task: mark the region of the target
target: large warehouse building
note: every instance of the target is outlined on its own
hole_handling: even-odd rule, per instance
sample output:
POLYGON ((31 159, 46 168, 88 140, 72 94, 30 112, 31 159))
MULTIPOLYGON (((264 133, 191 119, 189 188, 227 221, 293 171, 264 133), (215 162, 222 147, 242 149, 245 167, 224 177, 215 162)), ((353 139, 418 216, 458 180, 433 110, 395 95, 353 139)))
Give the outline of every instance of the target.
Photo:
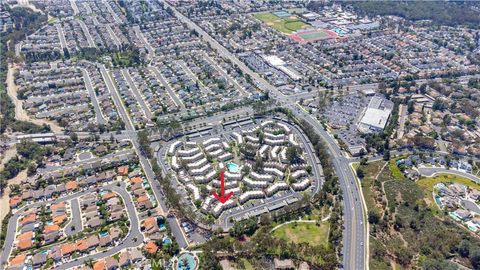
POLYGON ((386 99, 382 96, 376 95, 371 99, 365 112, 358 125, 358 130, 363 133, 370 133, 382 131, 385 127, 388 121, 394 106, 393 102, 386 99))

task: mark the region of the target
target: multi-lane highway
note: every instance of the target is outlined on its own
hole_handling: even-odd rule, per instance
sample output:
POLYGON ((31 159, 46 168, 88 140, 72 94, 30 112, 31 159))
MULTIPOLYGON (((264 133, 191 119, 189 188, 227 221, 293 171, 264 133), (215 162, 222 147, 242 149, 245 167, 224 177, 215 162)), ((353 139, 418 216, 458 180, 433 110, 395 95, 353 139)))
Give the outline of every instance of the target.
POLYGON ((246 74, 250 75, 260 89, 269 91, 271 98, 281 103, 281 105, 291 110, 297 117, 306 121, 311 124, 327 144, 331 155, 336 173, 339 178, 340 186, 343 192, 344 208, 344 216, 345 226, 343 237, 343 252, 344 256, 343 267, 346 269, 366 269, 366 253, 365 244, 367 235, 365 221, 365 214, 362 197, 361 193, 354 175, 349 165, 349 160, 345 158, 335 140, 326 132, 318 121, 302 110, 296 107, 295 103, 287 96, 286 96, 249 68, 232 53, 220 44, 200 27, 178 11, 172 6, 165 2, 165 5, 170 7, 178 19, 185 24, 191 29, 195 29, 203 39, 209 43, 211 47, 218 51, 219 54, 228 59, 242 70, 246 74))

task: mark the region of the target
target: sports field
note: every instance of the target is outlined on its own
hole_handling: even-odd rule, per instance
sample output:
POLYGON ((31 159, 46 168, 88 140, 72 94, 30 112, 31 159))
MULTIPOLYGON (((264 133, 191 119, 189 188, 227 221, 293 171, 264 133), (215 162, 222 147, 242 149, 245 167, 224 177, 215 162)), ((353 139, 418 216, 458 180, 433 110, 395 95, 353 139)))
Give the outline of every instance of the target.
POLYGON ((311 26, 301 21, 298 17, 293 15, 288 17, 278 17, 271 13, 267 12, 268 13, 260 13, 254 14, 254 17, 260 20, 269 26, 275 29, 280 32, 287 34, 290 34, 296 31, 301 29, 305 29, 311 26))
POLYGON ((338 37, 336 33, 332 31, 324 29, 316 29, 314 30, 301 32, 290 35, 291 38, 299 42, 309 42, 313 41, 320 40, 335 38, 338 37))

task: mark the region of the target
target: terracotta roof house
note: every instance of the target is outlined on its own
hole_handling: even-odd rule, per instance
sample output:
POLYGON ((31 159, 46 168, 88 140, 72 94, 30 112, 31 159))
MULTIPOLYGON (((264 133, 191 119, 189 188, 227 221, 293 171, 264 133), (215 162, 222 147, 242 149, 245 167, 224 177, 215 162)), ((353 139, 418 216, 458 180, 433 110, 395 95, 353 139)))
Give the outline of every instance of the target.
POLYGON ((60 228, 58 225, 52 224, 54 225, 45 225, 44 228, 43 232, 44 234, 48 234, 53 232, 57 232, 61 229, 60 228))
POLYGON ((127 175, 129 170, 128 166, 121 166, 117 168, 117 172, 118 174, 123 176, 127 175))
POLYGON ((69 181, 65 184, 65 188, 68 190, 66 191, 72 191, 76 190, 78 186, 77 182, 72 180, 73 181, 69 181))
POLYGON ((67 220, 67 216, 64 214, 62 215, 60 215, 53 218, 53 223, 56 225, 60 225, 67 220))
POLYGON ((131 190, 134 191, 141 189, 143 189, 143 187, 141 183, 136 183, 131 185, 131 190))
POLYGON ((14 196, 10 198, 9 202, 10 208, 16 208, 22 201, 22 197, 17 195, 18 196, 14 196))
POLYGON ((28 240, 23 240, 19 241, 16 245, 18 249, 23 250, 25 250, 31 248, 33 244, 33 241, 30 239, 26 239, 28 240))
POLYGON ((109 199, 117 197, 117 194, 113 192, 109 192, 105 194, 102 196, 102 199, 106 200, 110 200, 109 199))
POLYGON ((158 246, 153 241, 149 241, 144 247, 144 249, 147 253, 151 254, 155 254, 158 250, 158 246))
POLYGON ((10 265, 13 266, 23 266, 25 262, 26 256, 24 255, 17 255, 17 256, 10 260, 10 265))
POLYGON ((67 243, 62 245, 61 246, 62 256, 68 256, 72 254, 72 253, 76 251, 76 245, 72 243, 67 243))
POLYGON ((36 215, 35 213, 31 213, 23 217, 21 221, 21 225, 24 226, 28 224, 33 223, 36 221, 36 215))
POLYGON ((156 218, 154 217, 150 217, 146 219, 145 218, 143 225, 145 233, 146 232, 149 234, 155 233, 155 232, 159 231, 159 229, 156 218))
POLYGON ((130 181, 132 185, 137 184, 141 184, 143 183, 143 179, 140 177, 134 177, 130 179, 130 181))
POLYGON ((89 248, 87 241, 84 239, 80 240, 79 239, 76 243, 76 250, 80 251, 81 252, 86 252, 89 248))
POLYGON ((33 231, 27 231, 29 232, 21 233, 18 237, 17 235, 17 240, 20 241, 27 240, 31 240, 34 236, 34 235, 33 231))
POLYGON ((93 264, 93 270, 106 270, 106 266, 104 261, 102 260, 98 261, 93 264))
POLYGON ((146 196, 142 196, 137 199, 137 202, 140 209, 148 209, 153 208, 153 206, 148 196, 144 195, 146 196))
POLYGON ((61 203, 56 203, 51 205, 50 209, 53 211, 55 211, 61 209, 65 209, 66 207, 66 206, 65 202, 59 202, 61 203))

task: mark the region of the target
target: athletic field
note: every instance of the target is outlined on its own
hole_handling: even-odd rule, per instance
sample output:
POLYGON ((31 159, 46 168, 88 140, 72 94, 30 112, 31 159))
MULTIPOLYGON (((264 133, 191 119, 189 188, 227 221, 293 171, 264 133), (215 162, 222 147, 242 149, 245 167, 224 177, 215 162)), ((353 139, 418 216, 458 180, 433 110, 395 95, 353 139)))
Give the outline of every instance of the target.
POLYGON ((298 17, 294 15, 287 17, 278 17, 271 13, 267 12, 268 13, 260 13, 254 14, 254 17, 260 20, 269 26, 275 29, 280 32, 287 34, 291 34, 300 29, 305 29, 311 26, 301 21, 298 17))
POLYGON ((329 30, 323 29, 315 29, 317 30, 305 31, 301 32, 290 35, 291 38, 299 42, 310 42, 320 40, 335 38, 338 36, 335 32, 329 30))

